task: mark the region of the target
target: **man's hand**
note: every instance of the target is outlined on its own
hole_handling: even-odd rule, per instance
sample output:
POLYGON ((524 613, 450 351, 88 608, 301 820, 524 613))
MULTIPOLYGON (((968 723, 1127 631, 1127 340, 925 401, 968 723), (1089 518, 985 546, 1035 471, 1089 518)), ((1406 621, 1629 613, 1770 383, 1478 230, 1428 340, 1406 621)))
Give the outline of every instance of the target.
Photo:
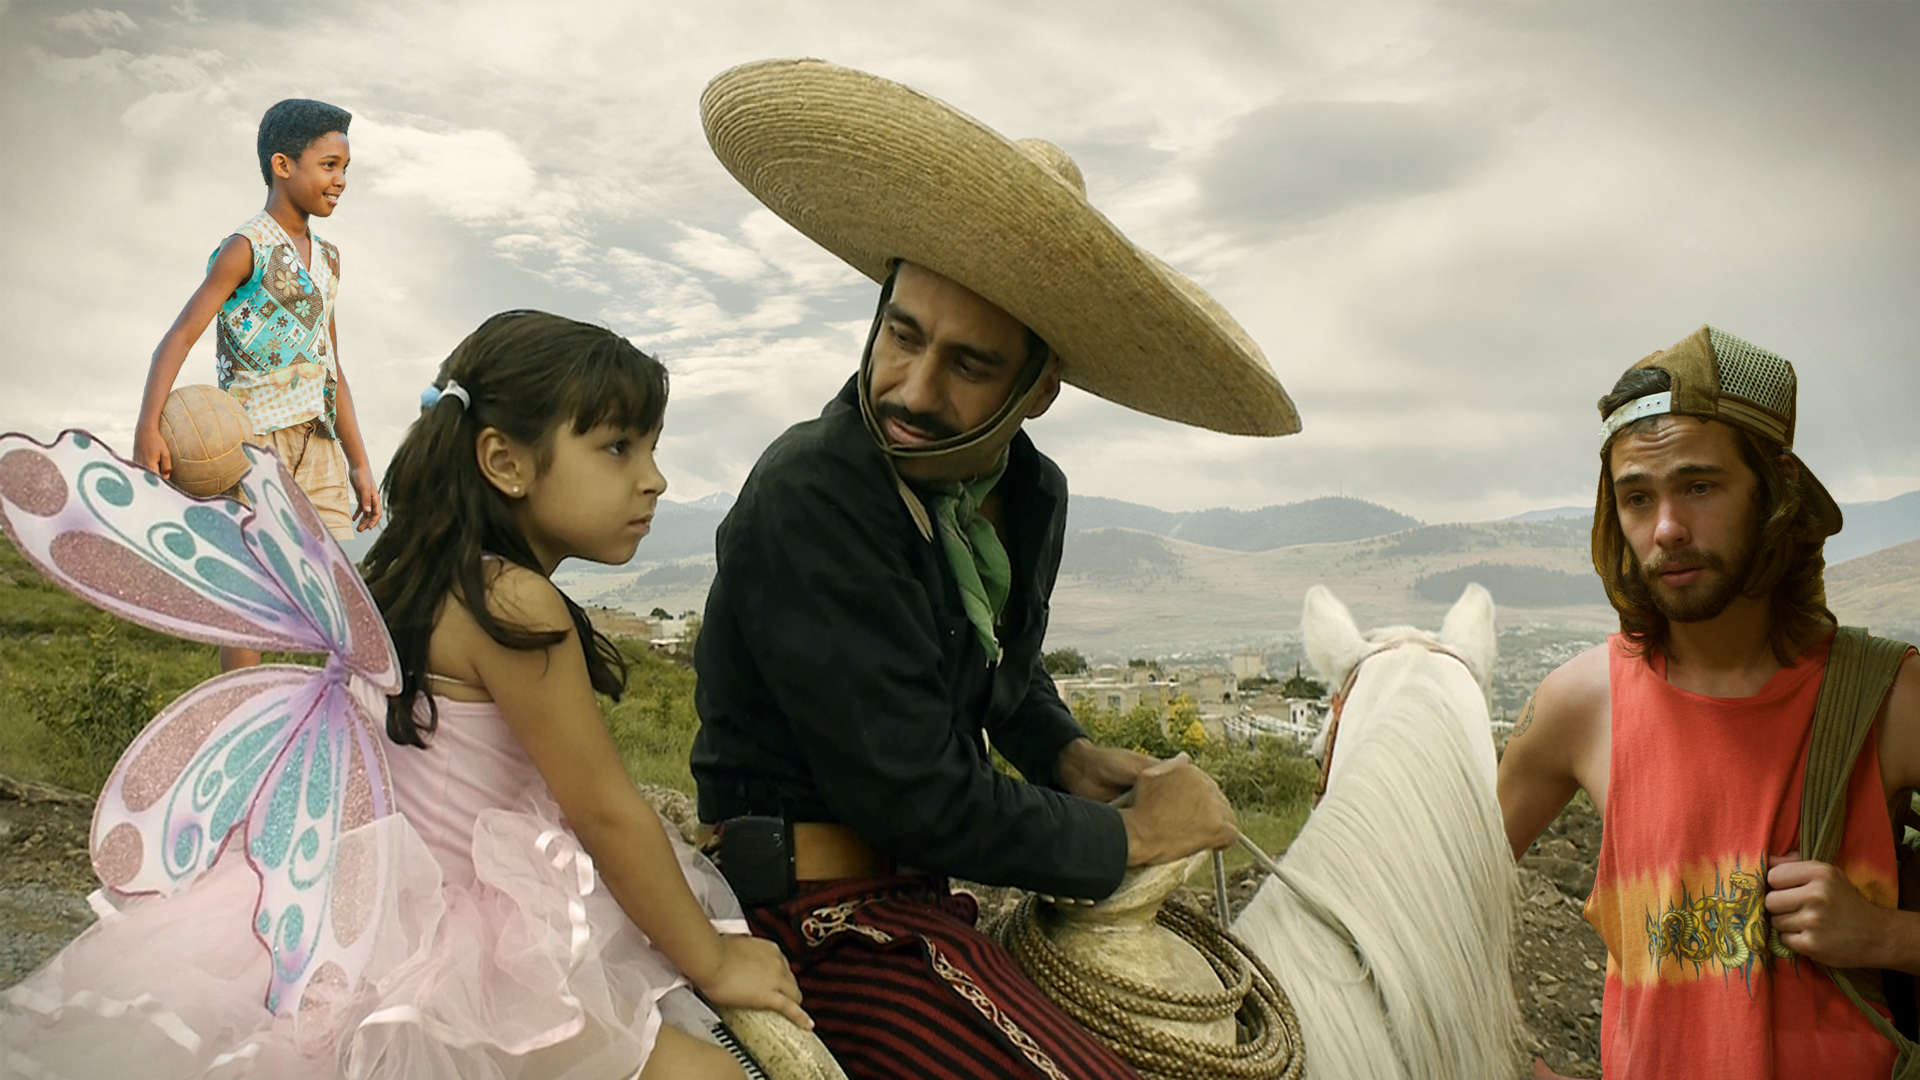
POLYGON ((1133 805, 1121 811, 1128 835, 1128 867, 1165 864, 1203 850, 1220 850, 1236 842, 1238 835, 1236 815, 1213 779, 1190 762, 1184 752, 1174 758, 1149 765, 1138 774, 1133 805))
POLYGON ((1895 910, 1879 906, 1866 899, 1838 868, 1828 863, 1801 860, 1798 850, 1770 860, 1765 906, 1782 943, 1803 956, 1834 968, 1893 968, 1910 971, 1913 929, 1895 910))
POLYGON ((355 495, 355 505, 354 516, 357 532, 363 532, 374 528, 381 518, 381 508, 378 490, 371 477, 371 470, 362 466, 349 468, 349 481, 355 495))
POLYGON ((1137 752, 1099 746, 1085 737, 1069 742, 1058 756, 1055 768, 1055 778, 1060 787, 1074 795, 1100 802, 1109 802, 1135 786, 1142 771, 1155 764, 1157 759, 1137 752))
POLYGON ((170 454, 156 422, 151 425, 136 425, 133 449, 133 462, 143 468, 156 472, 164 478, 170 478, 171 470, 170 454))

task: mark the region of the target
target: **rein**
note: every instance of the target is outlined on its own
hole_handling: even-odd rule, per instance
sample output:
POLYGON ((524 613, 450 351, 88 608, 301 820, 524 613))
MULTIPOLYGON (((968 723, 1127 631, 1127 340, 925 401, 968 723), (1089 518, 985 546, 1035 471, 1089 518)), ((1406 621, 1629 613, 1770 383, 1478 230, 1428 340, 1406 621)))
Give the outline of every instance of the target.
POLYGON ((1327 736, 1319 778, 1315 786, 1311 806, 1317 808, 1327 788, 1340 721, 1345 702, 1356 682, 1361 666, 1369 659, 1408 644, 1417 644, 1432 652, 1448 656, 1462 664, 1472 674, 1472 665, 1456 651, 1432 641, 1420 638, 1395 638, 1377 646, 1359 658, 1348 671, 1339 690, 1330 697, 1331 709, 1327 724, 1327 736))

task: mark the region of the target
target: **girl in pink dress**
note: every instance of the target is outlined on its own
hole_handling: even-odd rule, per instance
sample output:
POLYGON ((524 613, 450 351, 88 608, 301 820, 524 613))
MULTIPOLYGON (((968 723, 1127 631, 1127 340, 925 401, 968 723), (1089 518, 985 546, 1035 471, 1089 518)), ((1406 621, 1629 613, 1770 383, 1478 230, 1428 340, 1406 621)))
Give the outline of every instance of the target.
POLYGON ((493 316, 450 355, 385 476, 389 523, 367 558, 364 589, 270 454, 252 451, 251 513, 154 486, 78 432, 47 448, 17 435, 0 439, 0 515, 26 555, 82 597, 172 634, 330 653, 326 669, 269 665, 212 679, 165 711, 129 749, 101 796, 92 842, 103 918, 33 976, 0 995, 0 1072, 32 1077, 384 1077, 510 1080, 741 1076, 740 1066, 706 1034, 713 1016, 687 986, 714 1004, 775 1009, 809 1028, 794 978, 774 944, 750 937, 722 877, 663 823, 629 780, 594 698, 622 691, 625 661, 548 576, 567 557, 623 564, 646 533, 665 483, 653 460, 668 391, 665 369, 611 331, 536 311, 493 316), (141 528, 113 519, 145 510, 141 528))

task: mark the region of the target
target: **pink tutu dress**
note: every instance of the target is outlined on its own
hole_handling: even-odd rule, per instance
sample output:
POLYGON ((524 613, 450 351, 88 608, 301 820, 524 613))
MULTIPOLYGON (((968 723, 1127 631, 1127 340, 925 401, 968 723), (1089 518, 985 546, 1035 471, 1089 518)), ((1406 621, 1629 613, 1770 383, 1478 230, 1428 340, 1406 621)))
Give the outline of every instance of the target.
MULTIPOLYGON (((370 915, 375 943, 357 989, 341 988, 331 1009, 277 1016, 264 1005, 272 962, 252 927, 260 887, 245 860, 229 850, 183 893, 97 905, 104 916, 37 972, 0 996, 0 1075, 57 1078, 391 1077, 412 1080, 609 1079, 631 1077, 648 1057, 663 1018, 701 1036, 713 1017, 602 886, 589 857, 560 818, 554 799, 494 704, 437 699, 439 724, 426 750, 388 745, 385 752, 398 811, 348 834, 381 853, 387 881, 370 915)), ((668 826, 685 878, 721 933, 747 932, 739 907, 719 873, 668 826)))

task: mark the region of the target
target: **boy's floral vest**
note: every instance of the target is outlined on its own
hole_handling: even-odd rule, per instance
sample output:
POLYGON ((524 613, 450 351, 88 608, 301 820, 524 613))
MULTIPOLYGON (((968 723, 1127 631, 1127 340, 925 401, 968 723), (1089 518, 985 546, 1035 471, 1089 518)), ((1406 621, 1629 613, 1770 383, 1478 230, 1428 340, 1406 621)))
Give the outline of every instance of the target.
POLYGON ((223 305, 217 320, 216 367, 218 381, 246 410, 256 434, 265 434, 318 418, 320 433, 334 438, 336 376, 330 330, 338 279, 338 249, 311 233, 313 267, 302 266, 296 246, 275 219, 264 210, 234 231, 252 245, 252 275, 223 305))

